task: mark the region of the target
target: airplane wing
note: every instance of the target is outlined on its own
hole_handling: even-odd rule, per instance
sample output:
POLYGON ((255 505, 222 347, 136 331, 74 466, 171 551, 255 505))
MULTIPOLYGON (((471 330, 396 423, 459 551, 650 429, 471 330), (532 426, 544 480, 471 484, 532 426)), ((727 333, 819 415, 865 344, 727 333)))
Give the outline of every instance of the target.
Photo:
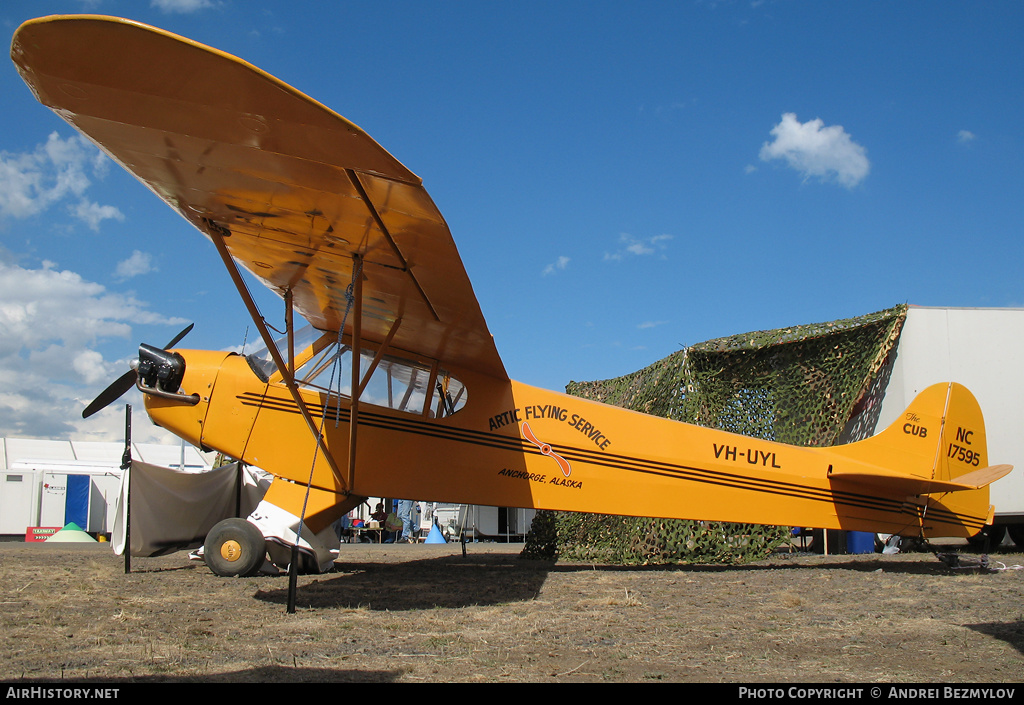
POLYGON ((10 55, 37 98, 94 142, 208 237, 212 230, 224 234, 230 256, 280 295, 291 289, 295 309, 316 328, 336 331, 344 319, 355 254, 363 259, 363 339, 382 341, 397 318, 402 320, 392 343, 395 347, 501 378, 507 377, 448 227, 417 177, 354 124, 304 94, 242 60, 168 32, 123 19, 84 15, 51 17, 28 21, 15 34, 10 55))

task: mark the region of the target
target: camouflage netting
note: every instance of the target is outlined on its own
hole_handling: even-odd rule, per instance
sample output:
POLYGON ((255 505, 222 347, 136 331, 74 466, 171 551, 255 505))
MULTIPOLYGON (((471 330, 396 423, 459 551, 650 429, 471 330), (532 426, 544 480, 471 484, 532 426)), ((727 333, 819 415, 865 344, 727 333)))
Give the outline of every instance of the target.
MULTIPOLYGON (((904 305, 856 318, 745 334, 712 340, 681 350, 633 374, 605 381, 569 383, 566 393, 646 413, 759 438, 804 446, 833 446, 864 400, 869 397, 898 339, 908 308, 904 305)), ((523 555, 528 558, 580 560, 624 564, 740 562, 762 558, 788 538, 789 527, 576 514, 565 512, 539 512, 527 537, 523 555)))

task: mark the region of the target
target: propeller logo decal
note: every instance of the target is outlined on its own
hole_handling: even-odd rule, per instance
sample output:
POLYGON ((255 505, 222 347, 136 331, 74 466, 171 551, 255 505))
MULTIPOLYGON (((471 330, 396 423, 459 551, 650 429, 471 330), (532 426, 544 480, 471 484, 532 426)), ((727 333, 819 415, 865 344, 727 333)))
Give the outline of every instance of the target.
POLYGON ((522 431, 525 438, 531 443, 539 448, 542 455, 548 456, 556 461, 565 477, 569 477, 571 473, 571 468, 569 462, 559 455, 553 452, 550 445, 539 441, 532 431, 527 422, 522 422, 522 431))

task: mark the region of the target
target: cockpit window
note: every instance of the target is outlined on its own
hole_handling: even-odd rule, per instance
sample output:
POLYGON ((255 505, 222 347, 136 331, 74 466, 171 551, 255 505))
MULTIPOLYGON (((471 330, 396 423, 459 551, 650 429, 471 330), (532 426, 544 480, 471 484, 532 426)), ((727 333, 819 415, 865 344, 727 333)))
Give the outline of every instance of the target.
MULTIPOLYGON (((431 365, 384 354, 364 388, 360 398, 361 402, 433 418, 447 417, 464 407, 467 401, 467 393, 463 384, 444 370, 438 370, 431 389, 432 370, 431 365)), ((296 332, 295 349, 303 351, 295 356, 299 366, 295 372, 296 383, 301 387, 311 388, 331 394, 351 397, 352 353, 350 346, 346 344, 339 346, 336 338, 312 329, 314 333, 322 336, 318 339, 305 338, 300 348, 300 334, 296 332)), ((269 353, 264 349, 246 357, 257 374, 263 373, 267 379, 277 370, 269 353)), ((374 352, 364 349, 360 357, 360 372, 364 377, 374 358, 374 352)), ((284 352, 287 343, 279 343, 279 348, 284 352)))

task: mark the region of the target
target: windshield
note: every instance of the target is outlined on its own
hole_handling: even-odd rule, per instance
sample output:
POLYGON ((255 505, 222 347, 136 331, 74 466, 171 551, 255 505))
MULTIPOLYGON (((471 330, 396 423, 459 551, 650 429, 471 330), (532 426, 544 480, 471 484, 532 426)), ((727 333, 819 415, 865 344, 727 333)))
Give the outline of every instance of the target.
MULTIPOLYGON (((246 360, 262 381, 266 382, 278 370, 268 348, 264 345, 246 356, 246 360)), ((294 333, 294 348, 300 355, 324 334, 310 325, 308 325, 294 333)), ((287 336, 283 336, 275 341, 275 345, 280 352, 286 365, 290 363, 287 336)))

